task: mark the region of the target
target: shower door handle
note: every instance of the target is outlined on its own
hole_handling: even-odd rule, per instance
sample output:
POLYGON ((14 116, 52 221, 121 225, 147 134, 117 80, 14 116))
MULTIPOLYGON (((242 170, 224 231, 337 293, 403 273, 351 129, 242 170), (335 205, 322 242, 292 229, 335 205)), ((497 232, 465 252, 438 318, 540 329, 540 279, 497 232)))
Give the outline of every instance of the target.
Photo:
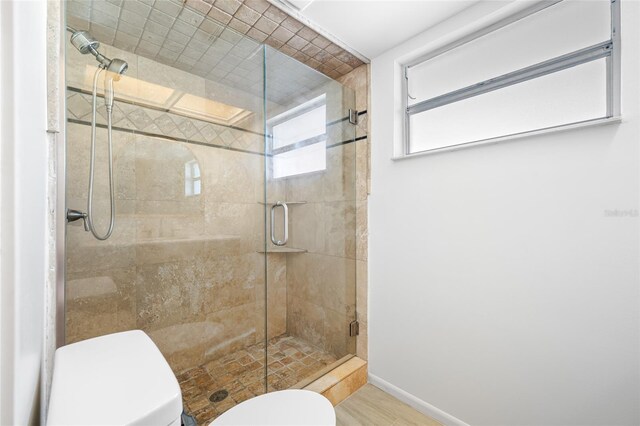
POLYGON ((287 243, 288 239, 288 207, 286 203, 278 201, 271 207, 271 219, 270 223, 271 231, 271 242, 277 246, 283 246, 287 243), (275 210, 278 206, 283 208, 283 221, 284 235, 282 240, 277 240, 275 236, 275 210))

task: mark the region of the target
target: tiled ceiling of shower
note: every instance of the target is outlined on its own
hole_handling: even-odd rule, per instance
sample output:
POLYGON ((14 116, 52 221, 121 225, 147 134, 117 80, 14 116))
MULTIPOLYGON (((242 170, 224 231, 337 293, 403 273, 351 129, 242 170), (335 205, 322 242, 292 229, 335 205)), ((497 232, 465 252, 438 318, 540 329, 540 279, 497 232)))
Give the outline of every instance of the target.
POLYGON ((78 29, 89 30, 99 41, 158 61, 207 78, 236 86, 242 84, 245 88, 260 85, 261 73, 256 71, 256 64, 260 60, 253 55, 260 43, 265 43, 332 78, 337 78, 349 72, 363 63, 359 59, 285 13, 265 0, 186 0, 186 4, 181 0, 70 0, 66 2, 68 25, 78 29))

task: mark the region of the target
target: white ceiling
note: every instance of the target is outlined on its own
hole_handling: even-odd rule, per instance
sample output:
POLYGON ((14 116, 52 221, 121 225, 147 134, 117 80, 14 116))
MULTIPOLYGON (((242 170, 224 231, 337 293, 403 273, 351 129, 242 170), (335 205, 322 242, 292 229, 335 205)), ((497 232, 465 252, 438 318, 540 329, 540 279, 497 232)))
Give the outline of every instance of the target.
POLYGON ((347 46, 368 58, 372 59, 389 49, 439 23, 477 2, 479 0, 288 0, 289 4, 298 9, 298 13, 340 40, 347 46))

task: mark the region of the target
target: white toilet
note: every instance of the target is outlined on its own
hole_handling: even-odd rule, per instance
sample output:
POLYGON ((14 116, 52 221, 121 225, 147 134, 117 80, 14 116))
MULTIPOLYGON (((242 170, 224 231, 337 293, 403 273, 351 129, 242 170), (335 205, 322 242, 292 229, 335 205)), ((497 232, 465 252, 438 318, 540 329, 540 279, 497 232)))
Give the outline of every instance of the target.
POLYGON ((335 426, 336 422, 335 410, 329 400, 316 392, 297 389, 293 390, 286 390, 269 393, 250 399, 230 409, 215 419, 210 426, 257 426, 335 426))
MULTIPOLYGON (((54 369, 47 425, 144 425, 181 426, 182 401, 180 387, 170 367, 152 340, 143 331, 135 330, 97 337, 59 348, 55 354, 54 369)), ((232 408, 214 420, 210 425, 221 426, 227 425, 278 426, 294 425, 336 426, 335 408, 324 396, 314 392, 302 390, 286 390, 266 394, 248 400, 232 408)))
POLYGON ((145 425, 180 426, 182 409, 181 391, 176 378, 162 354, 148 336, 139 329, 90 339, 59 348, 55 354, 53 377, 47 425, 145 425))

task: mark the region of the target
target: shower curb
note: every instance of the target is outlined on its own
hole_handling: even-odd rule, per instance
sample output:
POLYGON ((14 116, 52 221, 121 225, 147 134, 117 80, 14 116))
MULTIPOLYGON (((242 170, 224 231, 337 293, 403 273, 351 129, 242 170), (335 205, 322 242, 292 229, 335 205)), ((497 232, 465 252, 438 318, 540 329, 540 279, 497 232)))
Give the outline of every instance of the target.
POLYGON ((368 367, 367 362, 357 357, 353 357, 306 386, 302 389, 314 391, 321 394, 327 398, 334 406, 337 405, 367 383, 368 367))

